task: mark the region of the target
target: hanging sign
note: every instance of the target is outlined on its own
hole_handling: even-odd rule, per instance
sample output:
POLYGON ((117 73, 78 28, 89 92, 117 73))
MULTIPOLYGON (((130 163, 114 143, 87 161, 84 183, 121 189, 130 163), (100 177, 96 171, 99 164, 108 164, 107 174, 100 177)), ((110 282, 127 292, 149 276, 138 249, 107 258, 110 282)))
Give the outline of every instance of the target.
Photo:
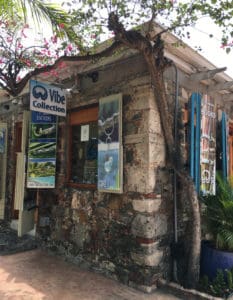
POLYGON ((41 112, 54 115, 62 116, 66 116, 66 100, 64 92, 62 89, 54 86, 45 84, 31 79, 30 84, 30 110, 35 111, 41 112))
POLYGON ((56 150, 57 128, 57 116, 32 111, 31 114, 30 132, 29 143, 28 155, 27 172, 27 188, 55 188, 56 161, 56 150))

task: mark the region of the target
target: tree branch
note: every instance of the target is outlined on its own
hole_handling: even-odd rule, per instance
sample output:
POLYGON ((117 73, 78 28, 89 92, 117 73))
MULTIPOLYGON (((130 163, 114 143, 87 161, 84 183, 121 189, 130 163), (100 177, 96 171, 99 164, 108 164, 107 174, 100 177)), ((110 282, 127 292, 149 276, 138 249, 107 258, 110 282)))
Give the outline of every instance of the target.
POLYGON ((3 89, 7 91, 10 95, 15 96, 19 95, 20 93, 26 85, 28 81, 32 77, 46 72, 50 72, 51 70, 56 69, 59 65, 60 63, 65 62, 71 62, 86 61, 97 60, 103 57, 106 57, 111 55, 114 51, 122 46, 122 43, 119 41, 115 41, 111 46, 100 52, 95 54, 91 54, 76 56, 62 56, 58 59, 57 59, 53 65, 46 66, 41 68, 37 68, 32 71, 28 73, 18 82, 16 82, 16 78, 10 82, 7 80, 6 84, 7 86, 8 87, 1 85, 3 89))

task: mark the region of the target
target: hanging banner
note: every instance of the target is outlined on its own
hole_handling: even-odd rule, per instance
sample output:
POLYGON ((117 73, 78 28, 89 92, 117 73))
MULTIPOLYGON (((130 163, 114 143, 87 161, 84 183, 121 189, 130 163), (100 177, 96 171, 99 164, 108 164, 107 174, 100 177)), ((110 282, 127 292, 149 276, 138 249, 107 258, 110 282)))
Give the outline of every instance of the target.
POLYGON ((200 157, 201 173, 201 191, 203 195, 211 194, 215 194, 215 187, 216 165, 216 118, 215 107, 208 96, 204 95, 202 100, 201 119, 201 139, 200 143, 201 147, 200 157))
POLYGON ((115 193, 121 193, 123 189, 122 178, 122 174, 123 170, 122 165, 122 95, 118 94, 103 98, 102 97, 99 101, 98 132, 99 130, 98 145, 98 189, 99 191, 115 193))
POLYGON ((45 84, 31 79, 30 84, 30 110, 35 111, 41 112, 54 115, 62 116, 66 116, 66 100, 64 92, 62 89, 54 86, 45 84))
POLYGON ((27 188, 55 188, 56 161, 56 150, 57 128, 57 117, 53 115, 50 115, 39 112, 32 111, 31 114, 30 132, 29 141, 28 155, 27 174, 27 188))

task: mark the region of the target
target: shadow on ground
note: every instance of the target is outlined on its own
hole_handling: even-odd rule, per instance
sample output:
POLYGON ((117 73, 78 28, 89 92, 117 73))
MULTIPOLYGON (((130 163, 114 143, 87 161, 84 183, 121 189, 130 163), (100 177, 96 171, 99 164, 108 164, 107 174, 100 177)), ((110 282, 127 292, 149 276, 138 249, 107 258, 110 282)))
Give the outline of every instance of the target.
POLYGON ((35 237, 29 235, 25 235, 22 237, 18 237, 17 235, 17 231, 14 230, 10 228, 9 223, 8 223, 4 221, 0 221, 0 255, 4 255, 16 253, 31 250, 37 248, 37 243, 35 237))

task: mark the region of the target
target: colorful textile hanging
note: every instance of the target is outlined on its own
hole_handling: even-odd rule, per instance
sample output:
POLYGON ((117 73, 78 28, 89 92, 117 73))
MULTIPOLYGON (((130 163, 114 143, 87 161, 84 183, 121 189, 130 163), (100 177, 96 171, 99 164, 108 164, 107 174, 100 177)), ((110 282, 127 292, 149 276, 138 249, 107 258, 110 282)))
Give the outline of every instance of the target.
POLYGON ((203 195, 211 194, 214 195, 215 193, 215 186, 216 164, 216 118, 215 107, 213 103, 211 103, 211 98, 204 94, 202 101, 201 110, 201 129, 200 152, 200 167, 201 171, 200 172, 201 176, 200 181, 200 186, 201 184, 200 190, 203 195))

